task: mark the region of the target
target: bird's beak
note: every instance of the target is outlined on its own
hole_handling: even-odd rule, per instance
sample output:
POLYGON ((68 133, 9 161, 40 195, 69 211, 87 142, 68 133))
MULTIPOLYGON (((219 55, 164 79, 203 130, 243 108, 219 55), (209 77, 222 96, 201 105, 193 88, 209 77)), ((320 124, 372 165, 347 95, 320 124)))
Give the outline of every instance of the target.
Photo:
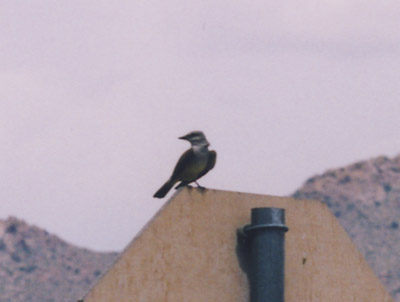
POLYGON ((187 140, 187 136, 186 135, 184 136, 178 137, 178 139, 187 140))

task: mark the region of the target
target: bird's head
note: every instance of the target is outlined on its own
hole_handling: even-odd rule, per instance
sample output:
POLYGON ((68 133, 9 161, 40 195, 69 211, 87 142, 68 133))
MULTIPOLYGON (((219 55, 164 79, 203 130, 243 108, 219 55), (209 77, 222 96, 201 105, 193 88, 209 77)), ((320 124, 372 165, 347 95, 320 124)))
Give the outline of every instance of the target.
POLYGON ((180 139, 186 140, 190 142, 192 146, 208 146, 210 145, 202 131, 193 131, 179 138, 180 139))

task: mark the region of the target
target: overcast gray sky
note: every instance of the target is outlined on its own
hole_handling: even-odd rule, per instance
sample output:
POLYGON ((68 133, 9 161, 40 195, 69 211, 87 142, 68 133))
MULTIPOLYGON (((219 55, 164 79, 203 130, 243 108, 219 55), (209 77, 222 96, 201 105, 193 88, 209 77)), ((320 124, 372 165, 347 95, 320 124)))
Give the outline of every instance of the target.
POLYGON ((2 0, 0 9, 0 218, 13 215, 40 226, 74 244, 99 250, 121 250, 165 201, 151 198, 153 194, 169 176, 178 158, 189 144, 176 138, 192 130, 203 130, 218 153, 216 168, 199 182, 206 187, 228 190, 278 195, 289 195, 309 177, 325 170, 383 154, 391 156, 400 153, 400 106, 399 102, 400 48, 400 4, 398 0, 252 1, 220 0, 58 1, 46 0, 26 1, 2 0))

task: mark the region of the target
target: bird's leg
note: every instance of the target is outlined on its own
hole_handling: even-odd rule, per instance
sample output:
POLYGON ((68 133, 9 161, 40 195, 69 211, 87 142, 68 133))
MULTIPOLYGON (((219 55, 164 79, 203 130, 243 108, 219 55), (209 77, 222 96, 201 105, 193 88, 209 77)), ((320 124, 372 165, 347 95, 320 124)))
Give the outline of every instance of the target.
POLYGON ((199 189, 205 190, 204 189, 206 188, 201 186, 196 182, 198 181, 194 181, 199 189))
POLYGON ((183 181, 181 182, 174 188, 177 189, 184 187, 188 187, 189 189, 192 188, 188 183, 188 182, 183 181))

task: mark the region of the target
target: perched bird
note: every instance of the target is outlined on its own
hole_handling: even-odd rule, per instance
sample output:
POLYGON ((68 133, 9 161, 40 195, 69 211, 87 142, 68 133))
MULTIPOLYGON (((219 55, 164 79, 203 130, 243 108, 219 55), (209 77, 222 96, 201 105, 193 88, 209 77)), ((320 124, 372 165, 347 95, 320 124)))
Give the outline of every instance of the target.
POLYGON ((171 176, 165 184, 152 196, 158 198, 163 198, 176 183, 180 182, 176 189, 187 185, 193 182, 195 182, 198 187, 202 187, 197 182, 198 179, 204 175, 214 167, 216 162, 216 152, 212 150, 208 150, 208 146, 210 145, 202 131, 193 131, 186 135, 178 138, 191 142, 191 148, 184 152, 178 161, 171 176))

